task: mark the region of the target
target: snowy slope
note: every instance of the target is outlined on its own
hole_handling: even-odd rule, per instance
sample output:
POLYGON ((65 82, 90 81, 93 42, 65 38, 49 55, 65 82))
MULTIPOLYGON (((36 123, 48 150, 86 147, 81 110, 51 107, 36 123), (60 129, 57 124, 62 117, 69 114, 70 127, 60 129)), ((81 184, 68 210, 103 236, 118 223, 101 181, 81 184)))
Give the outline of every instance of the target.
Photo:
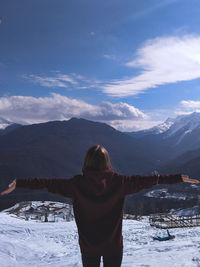
POLYGON ((200 112, 196 112, 186 115, 182 115, 178 116, 175 118, 168 118, 167 120, 160 124, 149 129, 140 131, 137 133, 141 133, 141 136, 151 134, 155 135, 160 134, 166 133, 166 138, 168 135, 168 137, 173 135, 177 133, 180 130, 185 129, 184 133, 186 134, 190 133, 195 129, 199 127, 200 127, 200 112))
POLYGON ((142 130, 134 132, 127 132, 128 135, 133 136, 137 138, 139 137, 139 138, 150 135, 158 135, 163 133, 170 129, 170 127, 174 124, 175 120, 175 118, 168 118, 167 120, 159 124, 158 125, 148 129, 144 130, 142 130))
POLYGON ((148 132, 152 134, 160 134, 165 132, 170 129, 171 126, 175 123, 176 119, 174 118, 168 118, 167 120, 160 124, 148 130, 145 131, 148 132))
MULTIPOLYGON (((78 237, 75 222, 45 223, 25 221, 9 215, 4 212, 0 212, 0 258, 2 267, 26 267, 30 265, 37 267, 81 267, 81 257, 78 245, 78 237)), ((152 240, 152 236, 159 234, 165 234, 165 230, 157 230, 150 227, 147 218, 142 222, 130 220, 124 221, 123 225, 124 247, 124 255, 122 267, 142 266, 165 267, 200 266, 200 228, 189 228, 175 229, 171 230, 171 234, 176 234, 175 240, 161 242, 152 240)))
POLYGON ((177 117, 174 121, 174 122, 169 129, 167 135, 170 136, 174 134, 180 130, 181 129, 185 129, 185 134, 191 133, 193 130, 200 126, 200 113, 198 112, 194 112, 194 113, 187 115, 182 115, 177 117))
POLYGON ((164 133, 166 134, 165 138, 175 135, 178 131, 182 131, 181 139, 186 135, 191 133, 195 129, 200 127, 200 113, 198 112, 194 112, 194 113, 187 115, 181 115, 177 117, 174 119, 168 118, 164 123, 159 125, 154 128, 156 128, 158 133, 164 133))

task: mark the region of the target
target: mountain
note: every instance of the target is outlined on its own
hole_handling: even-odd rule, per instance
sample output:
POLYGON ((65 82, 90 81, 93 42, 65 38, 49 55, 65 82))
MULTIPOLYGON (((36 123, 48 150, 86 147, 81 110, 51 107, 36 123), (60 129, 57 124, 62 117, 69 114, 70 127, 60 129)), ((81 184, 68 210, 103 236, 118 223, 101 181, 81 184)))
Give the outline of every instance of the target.
MULTIPOLYGON (((55 177, 69 178, 81 172, 82 165, 86 151, 93 145, 98 144, 105 146, 110 155, 112 165, 115 171, 119 173, 130 174, 150 174, 156 170, 161 173, 183 172, 191 175, 191 173, 183 170, 191 164, 193 171, 197 173, 199 152, 195 151, 195 156, 191 156, 188 147, 195 146, 195 142, 200 149, 198 138, 198 125, 192 128, 190 135, 185 135, 190 139, 183 138, 178 145, 177 140, 184 129, 177 126, 171 135, 165 135, 168 131, 172 130, 172 124, 166 132, 137 137, 130 136, 125 133, 120 132, 104 123, 95 122, 82 119, 73 118, 67 121, 55 121, 44 123, 22 126, 17 126, 13 129, 6 128, 4 134, 0 136, 0 190, 5 189, 9 183, 15 178, 40 177, 55 177), (187 164, 185 168, 182 164, 187 164)), ((128 197, 126 203, 126 208, 131 213, 147 214, 171 208, 175 205, 187 208, 196 203, 197 199, 185 201, 177 201, 174 199, 158 199, 146 197, 147 191, 143 190, 138 194, 128 197)), ((67 202, 66 198, 43 191, 34 191, 21 189, 1 198, 0 206, 0 210, 7 208, 17 202, 36 200, 46 200, 67 202)), ((181 191, 191 191, 187 185, 181 187, 181 191)), ((170 186, 174 191, 179 190, 179 185, 175 186, 170 186)), ((185 129, 187 124, 181 124, 185 129)))
POLYGON ((159 125, 148 130, 128 133, 131 136, 143 142, 147 147, 153 151, 154 157, 158 160, 160 165, 165 164, 169 161, 174 159, 186 152, 191 150, 195 150, 200 147, 200 113, 195 112, 188 115, 181 115, 174 119, 169 118, 163 123, 159 125))
POLYGON ((174 135, 181 130, 182 132, 181 140, 183 136, 188 134, 200 127, 200 114, 199 112, 195 112, 191 114, 178 116, 176 119, 172 120, 173 123, 171 125, 165 132, 165 134, 166 138, 170 136, 174 135))
MULTIPOLYGON (((119 171, 132 172, 140 172, 145 168, 146 171, 152 165, 152 161, 148 157, 148 153, 145 147, 136 140, 123 133, 116 130, 106 124, 80 119, 73 118, 68 121, 57 121, 31 125, 18 127, 18 128, 0 137, 0 149, 11 155, 19 153, 20 157, 18 160, 28 161, 27 157, 23 157, 21 152, 29 154, 32 159, 37 152, 37 155, 31 163, 35 171, 32 175, 39 172, 40 176, 45 176, 50 174, 54 176, 61 175, 66 175, 66 166, 68 166, 67 170, 70 175, 81 171, 82 162, 86 151, 91 146, 95 144, 100 144, 104 146, 109 150, 112 163, 119 171), (58 165, 60 171, 53 172, 48 169, 53 167, 48 161, 49 167, 38 164, 36 169, 34 161, 38 161, 39 155, 42 160, 47 159, 53 159, 58 165), (60 168, 63 163, 64 172, 60 168)), ((5 156, 1 158, 0 154, 1 163, 4 160, 5 156)), ((17 168, 14 176, 18 176, 17 168)), ((29 172, 24 173, 25 178, 29 172)), ((22 167, 25 171, 26 166, 22 167)))
POLYGON ((0 136, 5 134, 21 126, 20 124, 14 123, 11 122, 5 119, 0 117, 0 136))
POLYGON ((0 136, 3 135, 7 134, 7 133, 12 131, 19 127, 21 127, 21 125, 20 124, 12 123, 14 124, 10 124, 3 129, 0 129, 0 136))
POLYGON ((128 134, 132 136, 141 137, 148 135, 156 135, 163 134, 163 138, 167 138, 175 134, 180 130, 186 129, 185 130, 182 134, 187 134, 193 131, 194 129, 199 128, 200 124, 200 114, 199 112, 195 112, 190 114, 177 116, 176 118, 169 118, 164 122, 160 124, 149 129, 135 132, 129 132, 128 134))
POLYGON ((175 120, 176 119, 170 118, 169 117, 166 121, 160 124, 149 129, 137 131, 135 132, 126 132, 128 135, 139 138, 146 136, 153 135, 157 135, 161 134, 165 132, 174 124, 175 120))
POLYGON ((12 124, 13 123, 5 119, 0 117, 0 131, 4 130, 5 128, 12 124))
MULTIPOLYGON (((99 144, 105 146, 109 152, 113 168, 120 173, 132 174, 135 173, 150 173, 154 165, 153 159, 149 155, 149 151, 146 150, 146 147, 136 139, 114 129, 106 124, 80 119, 73 118, 68 121, 55 121, 18 127, 12 131, 8 132, 0 137, 0 190, 2 190, 15 178, 40 177, 64 177, 69 178, 81 172, 82 165, 85 153, 91 145, 99 144)), ((65 200, 59 196, 50 194, 44 191, 37 191, 19 190, 1 199, 0 209, 2 209, 8 202, 12 200, 12 204, 25 200, 42 200, 47 199, 59 201, 65 200)))
POLYGON ((170 161, 165 165, 160 167, 159 170, 160 173, 166 173, 166 171, 170 172, 171 173, 178 173, 176 172, 188 174, 191 177, 196 178, 200 178, 200 163, 199 165, 200 159, 200 149, 196 149, 196 150, 187 151, 176 158, 170 161))

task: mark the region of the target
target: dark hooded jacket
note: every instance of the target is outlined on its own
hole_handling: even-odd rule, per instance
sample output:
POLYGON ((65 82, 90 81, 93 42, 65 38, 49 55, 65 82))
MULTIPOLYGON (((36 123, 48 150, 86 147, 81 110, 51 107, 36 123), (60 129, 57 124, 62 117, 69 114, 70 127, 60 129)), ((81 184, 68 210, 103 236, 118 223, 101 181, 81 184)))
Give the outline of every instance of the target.
POLYGON ((157 184, 172 184, 182 182, 181 174, 173 175, 157 175, 143 176, 137 175, 129 176, 117 174, 111 169, 103 171, 84 171, 84 174, 77 175, 70 179, 53 178, 49 179, 32 178, 28 179, 16 179, 16 186, 31 189, 42 189, 46 188, 50 192, 59 194, 63 196, 72 198, 74 213, 79 235, 79 241, 81 252, 84 254, 92 256, 103 255, 111 255, 121 251, 123 247, 122 230, 123 207, 125 195, 139 192, 140 190, 149 188, 157 184))

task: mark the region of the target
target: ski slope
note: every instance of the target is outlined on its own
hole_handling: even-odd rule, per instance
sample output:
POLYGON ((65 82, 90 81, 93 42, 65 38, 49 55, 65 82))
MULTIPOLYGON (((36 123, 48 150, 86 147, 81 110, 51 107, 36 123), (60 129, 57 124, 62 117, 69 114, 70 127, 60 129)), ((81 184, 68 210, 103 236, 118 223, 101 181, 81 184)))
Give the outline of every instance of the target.
MULTIPOLYGON (((78 244, 78 238, 75 221, 67 222, 46 223, 30 221, 26 221, 4 212, 0 212, 0 261, 1 267, 25 267, 29 266, 34 267, 81 267, 81 257, 78 244)), ((144 218, 143 221, 124 220, 123 225, 124 247, 124 254, 122 267, 142 266, 165 267, 177 266, 178 267, 186 266, 190 267, 195 266, 200 266, 200 228, 189 228, 173 229, 169 232, 176 235, 176 239, 162 242, 152 240, 152 236, 157 235, 165 235, 167 231, 155 229, 149 226, 148 218, 144 218)))

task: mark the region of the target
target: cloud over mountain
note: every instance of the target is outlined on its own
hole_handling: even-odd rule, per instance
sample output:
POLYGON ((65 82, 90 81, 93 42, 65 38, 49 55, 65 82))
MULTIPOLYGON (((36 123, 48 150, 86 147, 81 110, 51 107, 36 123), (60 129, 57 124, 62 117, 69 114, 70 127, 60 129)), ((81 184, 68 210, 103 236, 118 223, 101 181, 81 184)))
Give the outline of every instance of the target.
POLYGON ((105 121, 107 122, 121 120, 119 121, 131 120, 133 121, 138 120, 142 120, 146 118, 146 115, 141 111, 133 106, 122 102, 114 104, 110 102, 102 102, 98 105, 93 105, 79 99, 72 99, 62 95, 53 93, 50 96, 37 98, 29 96, 20 96, 0 97, 0 117, 1 117, 10 121, 23 124, 35 123, 48 121, 55 120, 63 120, 68 119, 72 117, 81 117, 86 119, 90 119, 100 121, 105 121))
POLYGON ((182 37, 170 36, 172 37, 161 37, 149 40, 143 44, 137 51, 134 59, 126 63, 127 68, 128 67, 134 68, 142 70, 140 74, 132 77, 112 81, 106 84, 103 88, 103 92, 109 95, 119 97, 141 94, 148 89, 157 87, 161 85, 183 81, 187 81, 200 78, 200 36, 192 35, 187 35, 182 37))

